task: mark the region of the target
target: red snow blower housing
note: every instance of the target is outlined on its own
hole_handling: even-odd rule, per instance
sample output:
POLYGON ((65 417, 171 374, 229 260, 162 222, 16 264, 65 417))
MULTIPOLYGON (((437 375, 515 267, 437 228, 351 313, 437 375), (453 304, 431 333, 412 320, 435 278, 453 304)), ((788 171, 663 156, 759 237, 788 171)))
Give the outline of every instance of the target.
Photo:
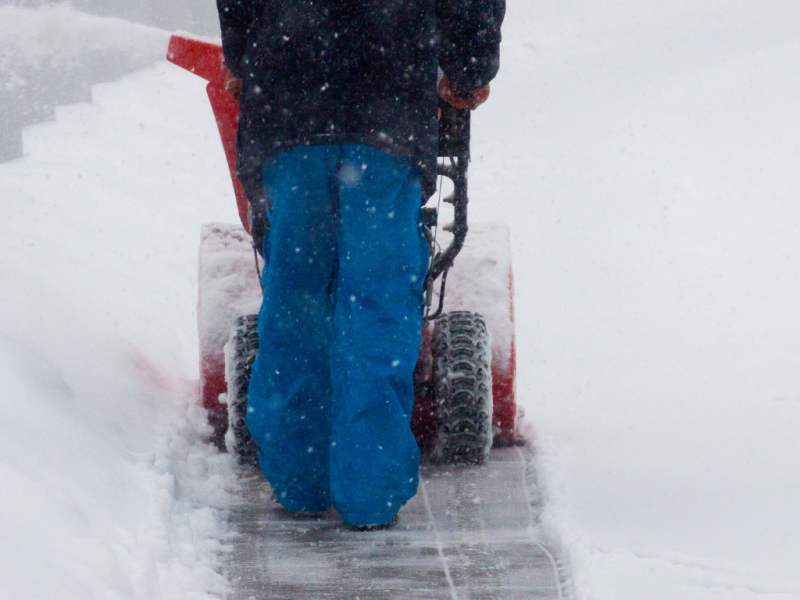
MULTIPOLYGON (((415 372, 415 401, 411 427, 419 444, 433 447, 437 456, 444 461, 484 462, 492 445, 516 442, 515 353, 513 286, 508 228, 500 223, 471 224, 467 241, 467 166, 469 159, 469 111, 460 111, 440 100, 439 175, 453 180, 453 193, 443 200, 453 205, 454 222, 440 228, 437 207, 423 207, 432 260, 426 280, 427 308, 418 363, 415 372)), ((203 226, 200 253, 198 319, 200 339, 200 381, 203 406, 208 409, 218 445, 222 446, 230 423, 228 439, 245 463, 252 459, 252 443, 244 422, 250 368, 257 352, 256 315, 261 301, 261 291, 253 257, 248 199, 236 173, 236 146, 239 106, 224 90, 227 72, 220 44, 173 34, 169 45, 168 60, 208 81, 207 91, 221 136, 231 175, 242 226, 216 223, 203 226)))

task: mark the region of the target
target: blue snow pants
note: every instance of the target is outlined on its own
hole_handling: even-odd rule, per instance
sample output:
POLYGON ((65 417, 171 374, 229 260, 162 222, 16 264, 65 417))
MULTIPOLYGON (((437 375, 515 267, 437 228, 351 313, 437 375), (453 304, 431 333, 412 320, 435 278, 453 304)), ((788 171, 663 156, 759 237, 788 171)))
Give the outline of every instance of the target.
POLYGON ((322 145, 296 148, 265 161, 263 171, 271 228, 265 243, 264 296, 258 322, 259 350, 250 381, 247 425, 258 447, 260 465, 282 505, 295 512, 318 512, 334 506, 347 525, 386 524, 417 491, 420 453, 409 426, 413 402, 413 374, 421 341, 422 289, 429 256, 421 219, 421 193, 419 173, 409 162, 366 145, 322 145))

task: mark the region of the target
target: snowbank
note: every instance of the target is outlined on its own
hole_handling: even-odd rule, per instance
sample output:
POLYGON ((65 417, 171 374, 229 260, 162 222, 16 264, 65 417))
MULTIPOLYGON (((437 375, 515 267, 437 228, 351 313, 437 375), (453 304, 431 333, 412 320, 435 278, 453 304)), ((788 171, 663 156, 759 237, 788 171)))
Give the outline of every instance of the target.
POLYGON ((511 225, 515 273, 520 400, 535 425, 549 501, 545 519, 572 555, 578 598, 588 600, 800 598, 800 520, 796 507, 800 492, 800 368, 800 219, 798 161, 800 75, 799 4, 792 0, 679 0, 657 4, 630 0, 510 2, 504 29, 502 67, 488 103, 474 114, 470 210, 475 219, 502 219, 511 225))
POLYGON ((194 406, 194 388, 153 371, 153 389, 142 385, 142 370, 151 368, 139 357, 127 357, 84 335, 82 341, 70 340, 71 350, 79 352, 82 365, 56 358, 52 363, 44 352, 7 337, 0 337, 0 377, 4 383, 0 411, 0 479, 4 491, 0 503, 0 598, 183 598, 225 593, 228 584, 218 572, 228 534, 219 517, 230 496, 223 490, 235 488, 227 458, 212 451, 204 440, 206 415, 194 406))
POLYGON ((228 586, 219 569, 230 538, 223 516, 236 485, 230 460, 204 442, 209 433, 204 412, 197 407, 196 281, 200 226, 206 221, 235 220, 237 215, 226 164, 202 81, 164 63, 113 83, 93 87, 93 103, 58 107, 54 121, 25 129, 26 158, 0 165, 0 376, 0 530, 0 598, 202 598, 223 596, 228 586))

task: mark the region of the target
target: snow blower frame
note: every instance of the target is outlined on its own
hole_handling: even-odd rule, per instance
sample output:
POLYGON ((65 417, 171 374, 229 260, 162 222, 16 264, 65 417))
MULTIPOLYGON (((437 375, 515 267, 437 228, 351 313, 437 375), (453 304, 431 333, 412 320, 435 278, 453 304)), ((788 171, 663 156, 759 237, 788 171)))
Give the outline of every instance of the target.
MULTIPOLYGON (((507 229, 502 225, 482 223, 478 243, 467 249, 472 264, 461 270, 453 262, 465 246, 467 235, 467 167, 469 160, 470 112, 456 109, 440 100, 439 175, 453 180, 454 192, 443 200, 453 205, 454 222, 441 228, 453 237, 442 252, 433 231, 438 229, 438 208, 422 206, 431 254, 431 262, 425 284, 427 307, 419 360, 415 372, 415 401, 411 427, 420 446, 432 448, 439 459, 452 462, 484 462, 492 445, 516 444, 515 361, 513 278, 507 243, 507 229), (451 312, 444 313, 445 287, 455 290, 447 297, 451 312), (482 288, 493 288, 485 294, 495 307, 483 306, 482 288), (497 246, 495 239, 502 238, 506 246, 497 246), (490 282, 484 272, 495 270, 490 282), (488 307, 490 314, 487 318, 480 316, 488 307)), ((200 337, 200 378, 201 398, 215 432, 214 442, 224 448, 226 431, 231 424, 233 446, 244 462, 252 462, 252 444, 244 422, 249 369, 257 351, 254 313, 261 298, 252 263, 252 240, 239 229, 229 225, 213 224, 204 226, 201 243, 198 318, 200 337), (204 296, 209 279, 228 277, 234 272, 239 276, 230 302, 222 306, 218 299, 204 296), (243 254, 249 255, 250 267, 244 267, 243 254), (226 382, 226 349, 228 354, 228 378, 226 382)), ((240 219, 245 231, 251 234, 251 217, 246 192, 236 173, 236 145, 239 105, 225 92, 226 68, 220 44, 184 35, 172 35, 167 53, 168 60, 208 81, 207 92, 216 119, 231 175, 240 219)))

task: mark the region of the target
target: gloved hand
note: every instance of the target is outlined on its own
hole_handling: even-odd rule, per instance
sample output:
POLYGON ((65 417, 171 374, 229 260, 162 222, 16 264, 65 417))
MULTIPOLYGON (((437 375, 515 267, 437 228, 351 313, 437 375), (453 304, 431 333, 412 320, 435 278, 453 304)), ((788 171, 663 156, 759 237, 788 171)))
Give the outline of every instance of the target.
POLYGON ((490 92, 490 85, 488 84, 482 87, 472 91, 466 96, 458 94, 452 87, 452 84, 447 76, 443 75, 438 85, 438 93, 440 97, 453 106, 462 110, 467 109, 474 110, 488 99, 490 92))
POLYGON ((225 79, 225 90, 232 99, 238 103, 240 101, 242 89, 242 80, 235 77, 235 76, 230 70, 226 70, 225 79))

